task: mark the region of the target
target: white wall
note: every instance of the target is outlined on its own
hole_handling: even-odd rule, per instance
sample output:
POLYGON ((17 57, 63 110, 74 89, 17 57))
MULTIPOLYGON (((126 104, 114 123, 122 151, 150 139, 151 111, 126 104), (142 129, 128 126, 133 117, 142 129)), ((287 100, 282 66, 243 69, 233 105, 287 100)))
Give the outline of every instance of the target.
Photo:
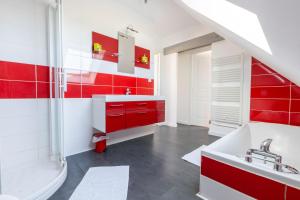
POLYGON ((46 13, 47 5, 46 0, 1 0, 0 13, 0 44, 1 42, 0 51, 0 60, 5 60, 10 61, 27 63, 34 64, 47 65, 47 43, 46 26, 47 28, 46 20, 47 22, 46 13))
MULTIPOLYGON (((125 4, 117 1, 105 0, 88 0, 84 1, 78 0, 64 0, 64 15, 63 19, 64 27, 63 39, 64 47, 64 68, 70 68, 105 73, 139 77, 144 78, 154 78, 154 57, 159 41, 153 35, 154 30, 149 30, 144 25, 149 22, 149 18, 138 13, 133 9, 125 4), (139 33, 134 35, 137 45, 151 50, 151 69, 135 68, 135 73, 131 74, 121 73, 117 72, 117 63, 114 63, 101 60, 92 59, 92 31, 97 32, 117 39, 118 31, 124 31, 128 25, 132 25, 134 28, 138 29, 139 33)), ((92 110, 91 99, 68 99, 64 99, 64 110, 65 114, 64 119, 65 124, 64 128, 65 140, 65 153, 67 156, 89 150, 93 148, 93 144, 91 144, 92 135, 95 130, 92 129, 92 110)), ((154 127, 145 129, 138 129, 141 135, 154 132, 154 127)), ((113 136, 115 141, 122 140, 122 133, 117 136, 113 136)), ((133 134, 137 130, 127 130, 133 134)), ((124 138, 128 138, 127 134, 123 134, 124 138)))
POLYGON ((178 58, 178 54, 176 53, 175 53, 167 55, 161 57, 160 78, 160 95, 165 96, 166 100, 166 124, 169 126, 177 127, 177 74, 178 58))
POLYGON ((197 24, 199 25, 196 25, 183 29, 168 36, 163 38, 161 44, 161 48, 164 48, 176 44, 187 41, 188 40, 196 38, 210 33, 213 32, 210 28, 201 24, 197 24))
MULTIPOLYGON (((13 168, 27 165, 39 160, 48 158, 49 152, 49 148, 48 103, 48 99, 0 99, 0 152, 1 166, 2 170, 13 169, 13 168)), ((46 14, 47 4, 42 0, 1 0, 0 13, 0 60, 6 61, 45 65, 47 64, 46 18, 46 14)))
POLYGON ((117 38, 119 31, 125 32, 127 26, 131 25, 140 32, 137 34, 132 34, 135 38, 136 45, 146 48, 151 50, 150 71, 142 68, 136 68, 134 76, 149 78, 153 78, 153 56, 157 48, 158 41, 154 39, 152 32, 141 26, 148 22, 148 18, 138 14, 131 8, 117 1, 103 0, 88 0, 84 1, 78 0, 65 0, 63 4, 64 10, 63 20, 64 26, 63 30, 64 34, 63 42, 64 44, 64 67, 69 68, 74 68, 91 71, 126 75, 130 77, 130 74, 122 73, 117 73, 117 64, 114 63, 96 60, 91 58, 92 48, 91 49, 92 41, 92 31, 94 31, 106 35, 110 37, 117 38))

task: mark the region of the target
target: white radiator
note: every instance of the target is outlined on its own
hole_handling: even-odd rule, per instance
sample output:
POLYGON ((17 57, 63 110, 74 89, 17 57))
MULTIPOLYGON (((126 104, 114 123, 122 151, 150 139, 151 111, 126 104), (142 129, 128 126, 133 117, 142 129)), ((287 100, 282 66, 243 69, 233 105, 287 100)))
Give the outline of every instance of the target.
POLYGON ((225 127, 232 127, 237 126, 242 124, 242 97, 243 69, 243 54, 238 54, 238 55, 216 58, 212 58, 212 94, 211 111, 212 109, 211 117, 212 125, 221 125, 225 127))

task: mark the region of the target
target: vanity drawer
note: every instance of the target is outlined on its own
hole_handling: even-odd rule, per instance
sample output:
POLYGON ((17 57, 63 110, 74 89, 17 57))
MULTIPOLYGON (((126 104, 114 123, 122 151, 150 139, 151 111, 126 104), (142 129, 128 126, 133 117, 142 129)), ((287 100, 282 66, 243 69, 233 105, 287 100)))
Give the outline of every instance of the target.
POLYGON ((126 128, 126 120, 125 113, 124 111, 116 110, 111 110, 106 113, 106 133, 115 132, 113 131, 121 130, 126 128))
POLYGON ((136 110, 151 109, 155 109, 155 101, 135 101, 133 102, 127 102, 125 108, 126 106, 126 110, 136 110))
POLYGON ((140 110, 130 111, 126 112, 126 128, 130 128, 139 126, 143 126, 152 124, 156 123, 156 114, 155 110, 152 110, 146 109, 144 110, 140 110))
POLYGON ((106 104, 106 111, 122 110, 125 110, 125 103, 123 102, 109 102, 107 103, 106 104))

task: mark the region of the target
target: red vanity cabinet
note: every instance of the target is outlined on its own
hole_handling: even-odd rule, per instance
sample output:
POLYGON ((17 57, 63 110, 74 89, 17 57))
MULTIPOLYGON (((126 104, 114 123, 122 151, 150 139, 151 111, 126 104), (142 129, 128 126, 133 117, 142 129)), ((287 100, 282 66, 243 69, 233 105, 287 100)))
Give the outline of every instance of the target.
POLYGON ((110 103, 106 103, 106 113, 105 117, 106 125, 106 131, 107 133, 112 132, 126 128, 125 108, 125 104, 124 103, 114 102, 108 102, 110 103))
POLYGON ((156 122, 158 123, 160 122, 164 122, 165 120, 165 101, 161 101, 163 100, 159 101, 156 101, 156 113, 157 111, 156 115, 157 119, 156 122))
POLYGON ((165 117, 164 118, 165 112, 165 105, 164 101, 131 101, 129 102, 107 102, 105 112, 106 112, 105 117, 106 123, 106 133, 114 132, 115 131, 130 128, 149 125, 164 121, 165 117))

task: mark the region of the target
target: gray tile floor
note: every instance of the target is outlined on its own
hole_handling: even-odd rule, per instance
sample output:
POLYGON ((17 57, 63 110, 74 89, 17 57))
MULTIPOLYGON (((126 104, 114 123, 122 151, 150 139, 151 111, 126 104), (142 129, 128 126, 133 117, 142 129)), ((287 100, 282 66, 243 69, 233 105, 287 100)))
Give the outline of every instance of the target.
POLYGON ((165 126, 161 126, 155 134, 109 146, 106 152, 102 154, 98 154, 92 151, 81 153, 67 158, 68 166, 68 175, 66 180, 62 187, 49 199, 52 200, 67 200, 80 182, 84 175, 90 167, 103 166, 109 166, 130 165, 130 175, 128 195, 128 200, 200 200, 194 195, 198 192, 199 178, 199 167, 181 160, 181 157, 197 148, 203 144, 209 144, 219 138, 210 135, 209 137, 207 128, 192 126, 179 125, 177 128, 173 128, 165 126))

